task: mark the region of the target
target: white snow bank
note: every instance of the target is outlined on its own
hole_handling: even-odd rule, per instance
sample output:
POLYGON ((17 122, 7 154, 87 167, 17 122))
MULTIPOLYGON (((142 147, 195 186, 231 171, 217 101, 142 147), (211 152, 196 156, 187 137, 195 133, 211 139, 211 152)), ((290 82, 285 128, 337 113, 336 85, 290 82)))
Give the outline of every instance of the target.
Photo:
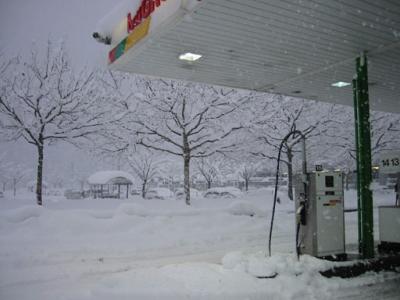
POLYGON ((280 254, 269 257, 266 256, 265 252, 258 252, 249 255, 241 252, 232 252, 224 256, 222 260, 223 266, 228 269, 245 272, 256 277, 271 276, 275 274, 284 275, 297 276, 306 273, 314 273, 331 268, 334 264, 333 262, 325 261, 306 255, 302 255, 299 261, 296 255, 280 254))
MULTIPOLYGON (((49 201, 53 196, 44 197, 45 208, 34 206, 20 206, 36 202, 31 192, 22 198, 12 199, 7 197, 0 202, 0 299, 39 299, 43 300, 64 299, 84 300, 135 299, 205 299, 209 300, 234 299, 271 299, 275 300, 320 299, 332 299, 345 288, 348 294, 340 294, 340 299, 352 299, 355 294, 376 285, 378 293, 369 299, 381 299, 386 292, 397 293, 390 299, 398 299, 399 273, 368 274, 352 279, 326 279, 317 272, 329 265, 304 255, 298 263, 294 254, 280 255, 266 258, 264 252, 256 252, 265 249, 270 218, 260 218, 234 214, 260 209, 270 213, 273 191, 265 189, 243 193, 239 199, 197 199, 188 208, 183 201, 168 200, 118 199, 83 199, 79 201, 70 201, 60 197, 58 202, 49 201), (280 273, 275 279, 257 279, 256 276, 266 276, 275 274, 280 273), (389 276, 397 276, 398 280, 391 285, 389 276), (255 207, 240 204, 239 200, 255 207)), ((292 211, 294 203, 282 197, 282 204, 278 205, 273 240, 273 253, 294 253, 294 214, 288 212, 289 206, 292 211)), ((348 213, 346 217, 346 243, 353 248, 357 242, 357 230, 356 213, 348 213)), ((378 196, 386 200, 386 193, 378 196)), ((377 219, 375 219, 375 231, 377 232, 377 219)))
POLYGON ((41 216, 45 209, 42 207, 35 205, 37 206, 26 206, 12 210, 2 213, 2 215, 8 222, 15 223, 20 223, 32 218, 37 218, 41 216))
MULTIPOLYGON (((259 300, 263 299, 282 300, 313 299, 337 299, 337 296, 344 295, 339 299, 352 299, 351 295, 358 295, 361 290, 372 285, 381 283, 386 279, 393 280, 397 275, 369 273, 354 279, 325 278, 318 272, 328 268, 335 263, 322 261, 305 255, 298 262, 296 257, 292 255, 280 255, 267 258, 261 253, 250 254, 238 253, 230 253, 223 258, 224 265, 205 263, 193 263, 173 264, 157 268, 138 269, 134 268, 111 276, 98 282, 91 292, 91 296, 97 300, 114 299, 139 299, 143 300, 156 299, 196 299, 219 300, 223 299, 238 300, 259 300), (267 279, 259 279, 254 276, 266 276, 275 274, 275 272, 279 273, 275 278, 267 279)), ((390 293, 397 293, 390 286, 390 293)))
POLYGON ((88 180, 87 180, 89 184, 111 184, 113 180, 120 178, 126 179, 131 184, 135 181, 133 176, 132 175, 128 173, 123 171, 119 171, 115 170, 116 171, 100 171, 95 173, 90 176, 89 176, 88 180))

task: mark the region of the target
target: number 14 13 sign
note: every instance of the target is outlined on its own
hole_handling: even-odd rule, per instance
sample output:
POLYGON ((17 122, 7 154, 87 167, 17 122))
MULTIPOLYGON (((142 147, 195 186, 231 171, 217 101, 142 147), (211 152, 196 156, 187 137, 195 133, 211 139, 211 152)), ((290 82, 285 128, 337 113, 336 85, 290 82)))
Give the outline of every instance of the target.
POLYGON ((392 174, 393 173, 400 173, 400 151, 391 151, 393 152, 388 152, 380 154, 380 173, 392 174))

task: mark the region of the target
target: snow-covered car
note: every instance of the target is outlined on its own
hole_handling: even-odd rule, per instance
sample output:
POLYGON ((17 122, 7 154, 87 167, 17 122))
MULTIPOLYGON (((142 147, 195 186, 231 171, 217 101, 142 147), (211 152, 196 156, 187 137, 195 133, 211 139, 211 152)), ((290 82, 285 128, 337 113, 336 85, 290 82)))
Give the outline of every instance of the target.
POLYGON ((131 195, 141 195, 142 191, 141 193, 141 189, 135 188, 133 188, 130 192, 131 195))
MULTIPOLYGON (((190 188, 190 197, 192 198, 196 198, 201 196, 201 192, 196 189, 192 188, 190 188)), ((176 190, 175 193, 176 198, 181 199, 185 197, 185 193, 183 188, 180 188, 176 190)))
POLYGON ((167 188, 151 188, 153 189, 149 189, 146 194, 145 199, 155 199, 162 200, 169 199, 174 197, 174 193, 170 190, 167 188))
POLYGON ((80 199, 84 198, 84 192, 76 190, 67 189, 64 193, 64 197, 71 200, 80 199))
POLYGON ((90 191, 88 190, 80 191, 82 190, 78 190, 66 189, 64 193, 64 197, 67 199, 79 199, 86 198, 90 196, 90 191))
POLYGON ((60 196, 62 195, 62 191, 58 189, 49 189, 46 191, 46 195, 53 196, 60 196))
POLYGON ((203 197, 208 198, 236 198, 242 194, 242 193, 238 188, 232 187, 218 187, 214 188, 211 188, 204 192, 203 197))

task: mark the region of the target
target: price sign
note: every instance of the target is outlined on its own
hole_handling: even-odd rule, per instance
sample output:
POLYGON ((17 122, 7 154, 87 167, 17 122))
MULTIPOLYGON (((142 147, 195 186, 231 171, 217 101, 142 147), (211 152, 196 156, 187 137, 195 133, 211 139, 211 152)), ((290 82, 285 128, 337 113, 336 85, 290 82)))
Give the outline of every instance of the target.
POLYGON ((380 159, 380 168, 379 172, 382 173, 387 174, 400 173, 400 151, 392 151, 394 152, 389 152, 381 154, 380 159))

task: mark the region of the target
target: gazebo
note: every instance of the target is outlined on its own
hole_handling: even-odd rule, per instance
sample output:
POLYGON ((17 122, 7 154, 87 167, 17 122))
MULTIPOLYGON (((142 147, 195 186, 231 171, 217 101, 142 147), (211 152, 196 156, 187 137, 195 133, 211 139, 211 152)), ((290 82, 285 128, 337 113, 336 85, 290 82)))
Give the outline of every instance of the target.
POLYGON ((126 172, 122 171, 100 171, 91 175, 87 180, 90 186, 90 191, 91 195, 95 198, 121 198, 121 186, 125 186, 126 192, 126 198, 128 198, 130 186, 133 184, 134 180, 132 175, 126 172))

